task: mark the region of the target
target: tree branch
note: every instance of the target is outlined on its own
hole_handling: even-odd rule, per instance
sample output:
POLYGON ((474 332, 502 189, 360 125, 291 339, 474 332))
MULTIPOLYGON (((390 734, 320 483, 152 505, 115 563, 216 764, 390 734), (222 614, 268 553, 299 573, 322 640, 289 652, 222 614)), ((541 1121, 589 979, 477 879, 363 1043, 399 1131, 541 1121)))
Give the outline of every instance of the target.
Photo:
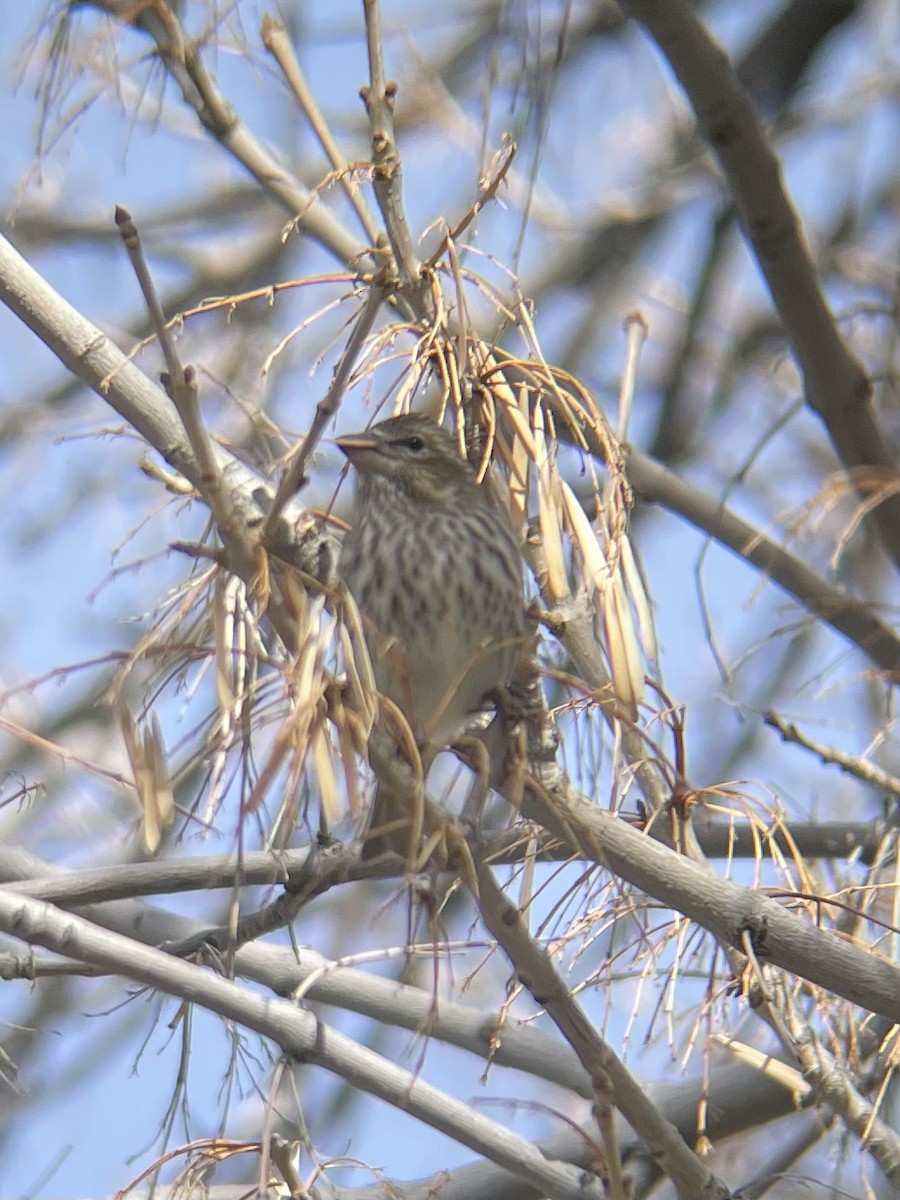
POLYGON ((221 977, 96 926, 82 918, 14 893, 0 892, 0 929, 22 941, 97 965, 211 1011, 275 1042, 287 1056, 324 1068, 355 1086, 400 1108, 493 1161, 553 1200, 604 1200, 599 1181, 588 1182, 581 1170, 559 1162, 551 1163, 531 1143, 478 1113, 473 1109, 334 1030, 311 1013, 288 1001, 263 997, 221 977))
MULTIPOLYGON (((842 339, 822 290, 794 208, 782 182, 780 161, 771 147, 751 101, 724 52, 710 36, 687 0, 621 0, 623 9, 642 24, 667 59, 693 107, 701 131, 726 175, 744 232, 768 285, 773 301, 784 324, 803 376, 807 402, 823 420, 839 459, 847 470, 872 467, 894 481, 897 464, 874 418, 868 375, 842 339)), ((872 514, 883 544, 896 565, 900 565, 900 496, 887 494, 872 514)))

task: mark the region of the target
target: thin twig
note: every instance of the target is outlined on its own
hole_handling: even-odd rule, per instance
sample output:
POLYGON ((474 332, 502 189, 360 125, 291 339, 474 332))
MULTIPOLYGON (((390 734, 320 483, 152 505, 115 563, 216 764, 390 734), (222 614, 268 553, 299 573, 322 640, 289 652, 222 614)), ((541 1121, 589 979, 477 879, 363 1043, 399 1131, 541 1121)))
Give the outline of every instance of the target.
POLYGON ((785 720, 777 713, 770 710, 764 714, 763 719, 766 725, 776 730, 786 742, 794 743, 816 754, 823 763, 837 766, 843 771, 870 785, 887 792, 896 797, 900 797, 900 779, 874 764, 858 756, 848 754, 833 747, 826 746, 807 737, 792 723, 785 720))
POLYGON ((556 763, 545 763, 527 781, 521 810, 573 849, 701 925, 723 943, 739 946, 744 928, 758 928, 768 961, 893 1021, 900 1021, 900 966, 796 914, 756 889, 742 888, 712 871, 709 867, 672 851, 633 829, 577 792, 556 763))
POLYGON ((290 462, 280 482, 271 507, 262 526, 261 539, 265 546, 275 525, 279 520, 284 509, 305 482, 305 472, 311 456, 328 423, 336 413, 361 349, 373 326, 380 306, 388 292, 382 283, 372 282, 369 286, 365 303, 335 369, 333 378, 326 394, 318 404, 309 430, 290 462))
POLYGON ((845 1063, 837 1060, 825 1047, 799 1012, 790 988, 779 981, 776 985, 791 1047, 801 1067, 805 1081, 811 1085, 818 1101, 837 1112, 846 1126, 860 1138, 861 1144, 875 1160, 894 1187, 900 1190, 900 1135, 879 1115, 876 1107, 858 1090, 845 1063))
MULTIPOLYGON (((461 868, 461 878, 466 883, 486 925, 505 952, 515 970, 519 981, 530 991, 538 1005, 546 1010, 591 1077, 596 1106, 615 1105, 643 1140, 649 1152, 675 1184, 681 1197, 725 1198, 731 1194, 686 1143, 676 1128, 662 1117, 638 1083, 588 1019, 544 949, 531 936, 517 908, 497 885, 492 871, 478 852, 465 858, 469 868, 461 868)), ((610 1198, 626 1196, 620 1160, 613 1136, 603 1137, 610 1198)), ((600 1128, 610 1134, 609 1123, 602 1119, 600 1128)))
POLYGON ((408 1113, 491 1160, 551 1200, 603 1200, 600 1182, 568 1163, 549 1161, 529 1140, 474 1111, 471 1107, 383 1058, 290 1001, 263 995, 118 934, 105 930, 76 915, 60 912, 49 905, 7 891, 0 893, 0 929, 25 942, 83 959, 164 992, 187 1000, 274 1041, 288 1055, 320 1067, 408 1113))
MULTIPOLYGON (((890 674, 900 671, 900 640, 894 630, 878 617, 872 606, 858 600, 830 582, 803 561, 734 513, 724 505, 634 447, 627 447, 626 472, 636 494, 643 500, 661 504, 671 512, 677 513, 765 573, 784 590, 796 597, 800 604, 852 642, 880 668, 890 674)), ((597 454, 600 448, 592 444, 591 452, 597 454)), ((583 503, 593 503, 590 494, 583 503)))
POLYGON ((115 208, 115 220, 148 308, 152 323, 167 366, 167 375, 163 377, 163 383, 178 412, 199 467, 201 479, 201 489, 223 537, 227 541, 227 531, 235 532, 234 515, 225 507, 222 474, 211 439, 201 419, 195 371, 191 366, 183 367, 177 352, 171 330, 166 321, 144 254, 138 229, 130 213, 120 205, 115 208))
POLYGON ((456 242, 483 209, 495 196, 500 186, 508 174, 517 151, 516 145, 509 136, 505 134, 503 143, 493 159, 486 177, 481 183, 479 194, 461 219, 445 233, 435 249, 423 263, 424 269, 434 269, 450 244, 456 242))
POLYGON ((383 38, 379 0, 364 0, 364 7, 370 84, 360 92, 369 120, 372 150, 373 185, 393 254, 394 265, 402 292, 408 296, 421 319, 433 316, 430 292, 422 277, 421 269, 403 204, 402 189, 402 164, 394 136, 393 113, 398 84, 386 79, 383 55, 383 38))
MULTIPOLYGON (((166 3, 157 7, 165 12, 165 23, 159 21, 144 30, 156 40, 160 59, 179 89, 186 104, 211 136, 250 173, 264 191, 273 196, 295 219, 304 232, 318 241, 340 261, 355 270, 363 263, 371 264, 370 249, 352 236, 343 225, 319 200, 315 192, 305 188, 253 134, 216 85, 203 64, 200 46, 183 31, 174 7, 166 3)), ((139 17, 147 5, 135 3, 128 6, 133 16, 133 23, 140 28, 139 17)))
POLYGON ((337 143, 310 89, 284 25, 266 13, 262 19, 261 36, 264 45, 276 60, 319 142, 348 197, 372 246, 378 242, 379 231, 349 167, 347 160, 337 143))

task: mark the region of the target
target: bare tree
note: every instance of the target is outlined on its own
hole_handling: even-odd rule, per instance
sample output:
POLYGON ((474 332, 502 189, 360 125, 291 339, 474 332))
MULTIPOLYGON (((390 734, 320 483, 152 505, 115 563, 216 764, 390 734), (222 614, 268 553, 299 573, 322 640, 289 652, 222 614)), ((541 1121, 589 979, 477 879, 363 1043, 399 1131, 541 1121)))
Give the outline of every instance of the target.
POLYGON ((21 1192, 77 1195, 131 1182, 311 1194, 557 1197, 895 1195, 900 1187, 897 794, 893 697, 900 647, 891 617, 900 547, 895 405, 898 308, 897 27, 882 0, 792 0, 766 12, 676 0, 427 6, 376 3, 263 14, 250 1, 54 3, 19 47, 16 110, 36 129, 33 167, 9 188, 8 228, 0 243, 6 383, 0 437, 8 472, 3 537, 15 560, 4 592, 0 886, 7 1030, 0 1053, 5 1112, 0 1152, 21 1192), (359 620, 336 575, 350 492, 333 434, 412 407, 442 418, 514 519, 528 572, 528 632, 512 687, 423 777, 414 734, 376 692, 359 620), (375 778, 400 791, 428 834, 409 854, 363 861, 359 843, 375 778), (46 1130, 57 1106, 77 1134, 46 1130), (130 1072, 150 1074, 137 1112, 130 1072), (84 1134, 91 1105, 104 1132, 84 1134), (111 1132, 127 1112, 130 1143, 111 1132))

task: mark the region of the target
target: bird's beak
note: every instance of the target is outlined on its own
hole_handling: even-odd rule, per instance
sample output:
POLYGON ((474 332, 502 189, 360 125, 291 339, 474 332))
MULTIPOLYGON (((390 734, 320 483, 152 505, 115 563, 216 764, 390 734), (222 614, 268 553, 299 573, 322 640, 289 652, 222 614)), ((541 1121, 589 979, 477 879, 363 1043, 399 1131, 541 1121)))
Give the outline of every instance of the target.
POLYGON ((355 434, 350 434, 334 439, 334 442, 356 468, 364 470, 371 464, 380 451, 380 444, 377 438, 367 431, 355 434))

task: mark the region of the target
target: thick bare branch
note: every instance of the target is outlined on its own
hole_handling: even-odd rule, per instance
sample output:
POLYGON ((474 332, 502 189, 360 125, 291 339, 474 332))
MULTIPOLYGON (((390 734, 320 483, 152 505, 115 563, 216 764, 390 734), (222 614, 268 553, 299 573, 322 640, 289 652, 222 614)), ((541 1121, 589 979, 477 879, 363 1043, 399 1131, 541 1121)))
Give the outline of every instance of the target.
MULTIPOLYGON (((780 163, 765 134, 761 122, 722 49, 714 41, 687 0, 622 0, 622 7, 646 28, 669 62, 693 106, 702 134, 716 155, 727 178, 743 227, 786 329, 804 379, 807 401, 823 420, 841 463, 849 470, 866 466, 896 477, 895 459, 874 417, 868 375, 841 336, 821 288, 795 210, 783 184, 780 163)), ((884 544, 895 564, 900 565, 900 497, 887 493, 872 514, 884 544)))
POLYGON ((488 1158, 554 1200, 604 1200, 599 1182, 588 1182, 581 1171, 559 1162, 551 1164, 531 1143, 490 1120, 328 1026, 311 1013, 286 1000, 267 999, 226 979, 96 926, 76 915, 63 913, 49 905, 8 891, 0 894, 0 928, 13 937, 100 966, 194 1004, 198 1004, 275 1042, 286 1055, 321 1067, 409 1113, 488 1158))

